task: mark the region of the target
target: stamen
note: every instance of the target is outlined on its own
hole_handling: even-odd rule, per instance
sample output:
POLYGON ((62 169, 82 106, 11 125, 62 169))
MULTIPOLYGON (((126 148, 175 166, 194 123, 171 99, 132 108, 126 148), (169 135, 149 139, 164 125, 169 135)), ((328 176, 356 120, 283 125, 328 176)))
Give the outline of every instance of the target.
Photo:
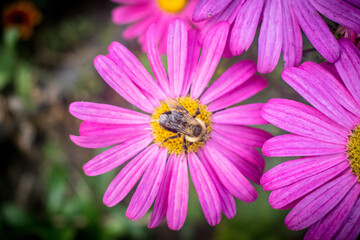
MULTIPOLYGON (((178 134, 166 130, 162 127, 160 125, 157 121, 164 112, 170 111, 170 109, 165 102, 161 102, 161 105, 157 108, 155 110, 151 117, 153 118, 151 123, 153 136, 154 136, 154 142, 161 146, 166 148, 169 154, 179 154, 184 152, 183 146, 183 142, 182 138, 169 139, 168 141, 164 142, 167 138, 178 134)), ((207 110, 207 106, 199 104, 199 100, 192 100, 190 96, 177 98, 177 100, 190 114, 192 116, 194 115, 199 105, 200 113, 196 118, 200 119, 207 125, 207 134, 212 130, 211 125, 212 125, 211 118, 212 113, 207 110)), ((203 146, 206 143, 202 142, 195 142, 193 143, 187 142, 188 151, 197 152, 198 148, 203 146)))
POLYGON ((187 2, 186 0, 158 0, 158 3, 161 9, 167 12, 174 13, 180 12, 185 6, 187 2))
POLYGON ((353 130, 351 135, 349 137, 347 148, 347 152, 349 155, 350 164, 352 169, 352 172, 358 176, 360 182, 360 125, 356 125, 358 126, 353 130))

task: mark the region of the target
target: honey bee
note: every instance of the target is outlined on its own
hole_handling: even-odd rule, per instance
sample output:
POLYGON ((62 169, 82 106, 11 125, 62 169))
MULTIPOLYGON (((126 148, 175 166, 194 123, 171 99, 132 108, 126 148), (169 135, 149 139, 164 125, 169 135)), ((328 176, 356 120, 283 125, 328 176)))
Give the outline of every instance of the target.
POLYGON ((183 149, 186 156, 188 152, 188 147, 187 142, 189 142, 189 146, 196 142, 206 142, 209 138, 209 134, 207 131, 207 125, 201 120, 197 117, 200 113, 199 105, 193 117, 176 99, 167 99, 166 103, 171 110, 163 113, 162 113, 157 121, 161 127, 170 132, 176 133, 176 135, 169 137, 163 141, 165 142, 171 139, 182 138, 183 142, 183 149))

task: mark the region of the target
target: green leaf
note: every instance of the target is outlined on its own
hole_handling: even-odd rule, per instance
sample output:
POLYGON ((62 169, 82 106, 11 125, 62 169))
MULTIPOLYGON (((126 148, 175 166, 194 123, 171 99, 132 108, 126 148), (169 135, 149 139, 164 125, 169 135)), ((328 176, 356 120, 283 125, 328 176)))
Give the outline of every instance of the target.
POLYGON ((3 207, 4 221, 13 226, 14 227, 26 227, 35 226, 36 224, 35 220, 33 217, 20 207, 16 205, 12 204, 5 204, 3 207))
POLYGON ((64 174, 65 174, 62 170, 58 168, 54 168, 51 172, 48 179, 47 178, 48 186, 47 193, 48 191, 47 200, 47 208, 50 213, 57 213, 61 211, 62 210, 64 201, 65 193, 67 185, 67 181, 64 174))
POLYGON ((8 29, 4 31, 3 46, 0 46, 0 53, 1 51, 0 58, 0 90, 1 90, 9 84, 13 73, 15 69, 16 55, 16 44, 18 40, 18 31, 15 29, 8 29))
POLYGON ((26 107, 28 107, 28 108, 32 106, 32 103, 30 95, 32 82, 32 74, 31 69, 28 65, 24 64, 22 64, 17 67, 17 70, 15 74, 15 80, 14 85, 15 83, 15 93, 19 95, 26 107))

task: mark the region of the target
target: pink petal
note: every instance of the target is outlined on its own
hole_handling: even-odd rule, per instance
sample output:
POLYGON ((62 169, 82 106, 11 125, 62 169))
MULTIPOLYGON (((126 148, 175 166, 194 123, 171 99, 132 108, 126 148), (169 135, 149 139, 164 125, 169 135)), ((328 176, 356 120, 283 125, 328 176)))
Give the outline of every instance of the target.
MULTIPOLYGON (((341 226, 342 225, 338 223, 343 223, 353 208, 356 202, 359 198, 360 188, 360 184, 355 184, 353 187, 340 203, 326 216, 316 223, 311 226, 310 227, 305 236, 305 239, 321 239, 319 238, 328 239, 332 239, 341 226)), ((348 236, 343 239, 349 239, 348 236)))
POLYGON ((189 168, 192 180, 199 198, 200 204, 203 210, 206 219, 209 224, 213 226, 219 223, 221 219, 221 202, 218 193, 214 184, 211 178, 196 154, 190 152, 188 156, 189 158, 189 168))
POLYGON ((170 91, 168 79, 167 74, 163 66, 160 55, 156 38, 156 25, 152 25, 147 32, 146 39, 146 46, 147 54, 149 59, 150 65, 153 71, 155 77, 158 81, 160 86, 163 90, 166 95, 166 96, 170 96, 170 91))
POLYGON ((237 198, 245 202, 250 202, 254 201, 257 197, 257 193, 253 187, 250 183, 232 163, 227 159, 218 151, 212 146, 211 139, 205 145, 203 150, 208 161, 213 170, 215 171, 220 180, 227 189, 232 194, 237 198))
POLYGON ((144 216, 151 206, 158 192, 161 182, 163 178, 167 156, 167 151, 165 148, 161 148, 156 158, 153 159, 153 161, 146 170, 132 198, 127 209, 126 214, 127 217, 132 220, 137 220, 144 216))
POLYGON ((154 108, 139 89, 120 69, 112 60, 107 57, 99 55, 95 58, 94 63, 95 67, 99 73, 109 86, 115 90, 116 92, 130 103, 142 110, 149 113, 153 112, 154 108))
MULTIPOLYGON (((205 25, 201 28, 201 34, 199 41, 200 45, 202 45, 206 38, 212 37, 208 34, 218 23, 223 22, 227 22, 231 25, 235 19, 237 14, 239 11, 241 7, 244 0, 232 0, 230 4, 215 16, 214 16, 207 20, 205 25)), ((227 42, 229 39, 227 36, 227 42)), ((224 48, 228 48, 228 46, 224 48)), ((224 52, 225 54, 225 49, 224 52)), ((231 57, 231 52, 230 55, 231 57)))
POLYGON ((150 124, 104 124, 91 122, 87 121, 83 121, 80 126, 79 132, 81 136, 102 137, 112 137, 120 142, 124 141, 135 136, 143 135, 147 133, 152 131, 150 124))
POLYGON ((200 52, 200 46, 198 43, 198 38, 199 34, 198 30, 194 29, 192 29, 188 31, 188 41, 187 54, 185 68, 185 72, 184 81, 182 89, 181 96, 187 96, 190 89, 190 88, 193 76, 194 76, 196 67, 200 52))
POLYGON ((157 145, 153 144, 138 155, 127 164, 113 180, 107 189, 104 195, 103 200, 104 204, 110 207, 114 206, 122 200, 130 191, 135 185, 142 175, 150 163, 155 159, 158 154, 159 149, 157 145))
POLYGON ((88 102, 72 102, 69 107, 69 112, 74 116, 82 120, 96 123, 109 124, 149 124, 151 120, 149 116, 138 112, 123 108, 105 104, 101 104, 88 102))
POLYGON ((221 201, 221 208, 224 213, 226 217, 230 219, 234 217, 236 213, 236 208, 235 201, 232 195, 231 194, 221 182, 218 177, 213 170, 206 159, 206 156, 202 153, 204 152, 198 152, 199 156, 200 159, 209 175, 213 182, 216 187, 218 193, 221 201))
POLYGON ((187 162, 184 155, 179 155, 181 156, 176 157, 171 177, 168 198, 168 204, 166 216, 167 216, 167 221, 168 227, 172 230, 179 230, 183 225, 185 221, 187 212, 188 200, 189 190, 188 175, 188 171, 187 162))
POLYGON ((267 124, 268 122, 260 116, 260 111, 263 105, 262 103, 254 103, 252 104, 242 105, 231 108, 221 111, 217 112, 212 115, 211 120, 215 123, 227 124, 242 125, 246 125, 267 124))
POLYGON ((119 3, 127 4, 131 4, 136 5, 134 4, 144 3, 148 1, 146 0, 111 0, 112 2, 119 3))
POLYGON ((268 103, 263 106, 261 114, 266 120, 278 127, 289 132, 316 139, 325 142, 341 144, 346 144, 349 131, 331 120, 325 116, 318 110, 304 104, 295 101, 284 99, 271 99, 268 103))
POLYGON ((111 170, 119 166, 136 155, 151 143, 154 137, 150 134, 147 136, 143 136, 135 138, 123 144, 115 146, 101 153, 86 163, 83 167, 85 174, 89 176, 93 176, 102 174, 111 170))
POLYGON ((184 80, 186 62, 187 52, 187 42, 188 38, 187 31, 185 23, 180 19, 175 19, 170 23, 168 36, 167 47, 167 53, 168 69, 170 88, 172 92, 172 97, 175 98, 179 97, 181 92, 184 80))
POLYGON ((345 0, 346 2, 351 3, 351 4, 360 8, 360 0, 345 0))
POLYGON ((171 15, 164 15, 157 21, 156 26, 157 24, 157 34, 156 32, 157 39, 159 43, 159 51, 161 55, 165 55, 167 50, 167 40, 168 30, 171 20, 173 19, 171 15))
POLYGON ((262 171, 264 170, 264 166, 265 164, 263 159, 261 155, 257 150, 252 147, 246 146, 240 143, 232 141, 232 140, 225 136, 219 134, 214 131, 211 135, 212 140, 220 145, 225 149, 225 148, 235 153, 245 160, 249 162, 258 168, 262 171))
POLYGON ((199 101, 204 104, 207 104, 220 97, 226 94, 239 86, 255 74, 256 70, 256 64, 251 60, 244 60, 237 63, 232 66, 221 75, 205 92, 199 101))
POLYGON ((274 190, 288 185, 316 174, 336 165, 343 161, 347 159, 346 153, 335 154, 322 156, 316 156, 306 157, 285 162, 278 165, 271 169, 262 176, 261 181, 262 186, 265 191, 274 190))
POLYGON ((170 185, 171 177, 175 162, 178 160, 175 156, 176 155, 170 155, 169 159, 167 160, 166 165, 164 176, 161 183, 155 202, 153 210, 150 221, 148 225, 149 228, 153 228, 159 225, 161 222, 165 217, 168 206, 168 196, 170 185))
POLYGON ((314 7, 310 4, 309 0, 292 0, 291 3, 294 9, 294 12, 297 18, 302 29, 312 44, 323 57, 328 61, 332 63, 338 59, 340 55, 340 51, 339 46, 335 38, 322 18, 318 13, 314 7))
POLYGON ((150 9, 148 5, 135 5, 131 6, 123 6, 117 7, 112 10, 112 21, 116 24, 127 24, 144 18, 151 14, 151 7, 150 9))
POLYGON ((264 160, 261 158, 257 161, 259 162, 263 162, 257 165, 256 165, 232 151, 222 146, 215 141, 214 142, 214 146, 225 158, 230 160, 245 177, 254 182, 258 184, 260 184, 260 179, 263 172, 263 168, 265 164, 264 160), (261 164, 261 167, 257 166, 261 164))
MULTIPOLYGON (((341 83, 343 83, 341 78, 334 64, 327 62, 323 62, 318 65, 320 65, 329 72, 341 83)), ((343 87, 344 89, 344 86, 343 87)))
POLYGON ((272 207, 276 209, 285 209, 291 204, 300 200, 305 197, 310 193, 320 187, 346 170, 349 166, 346 161, 343 161, 338 164, 332 167, 307 178, 297 181, 291 185, 286 186, 282 188, 276 190, 271 193, 269 198, 269 202, 272 207))
POLYGON ((200 22, 205 20, 217 14, 225 8, 231 1, 232 0, 224 0, 220 1, 214 0, 199 0, 194 10, 193 17, 193 21, 196 22, 200 22))
POLYGON ((239 55, 243 53, 243 51, 247 51, 251 45, 253 41, 263 8, 264 0, 247 0, 241 7, 237 15, 231 35, 230 40, 230 48, 233 55, 239 55))
POLYGON ((221 124, 216 123, 212 125, 213 130, 218 133, 224 136, 225 136, 233 141, 241 143, 245 145, 248 145, 252 147, 256 147, 261 148, 264 142, 270 138, 272 137, 272 135, 264 130, 245 126, 238 125, 222 124, 221 124))
POLYGON ((302 56, 302 36, 299 24, 292 7, 288 0, 281 0, 282 7, 283 21, 283 43, 282 48, 283 56, 285 63, 285 68, 289 67, 298 66, 300 63, 302 56))
POLYGON ((157 12, 154 14, 153 14, 146 18, 142 19, 126 28, 123 32, 123 38, 127 40, 133 39, 139 37, 141 37, 153 23, 157 23, 161 17, 157 12))
POLYGON ((349 129, 353 129, 353 126, 351 118, 350 113, 345 110, 333 96, 328 93, 326 85, 323 81, 328 80, 323 78, 323 74, 318 74, 314 71, 314 67, 308 68, 307 67, 307 71, 299 68, 288 68, 284 70, 282 74, 282 78, 294 89, 302 96, 312 105, 334 121, 340 124, 349 129))
POLYGON ((359 105, 360 105, 360 52, 350 41, 342 38, 339 42, 342 53, 339 59, 335 64, 336 68, 338 71, 347 88, 359 105))
POLYGON ((346 145, 340 144, 336 144, 324 142, 314 139, 307 137, 300 136, 293 134, 287 134, 274 137, 264 143, 262 150, 263 154, 270 157, 279 156, 283 157, 288 156, 311 156, 324 155, 345 152, 346 150, 346 145))
POLYGON ((360 34, 360 9, 359 9, 344 1, 334 0, 310 0, 311 4, 321 13, 326 17, 335 22, 341 25, 351 29, 360 34))
POLYGON ((122 142, 118 139, 111 137, 104 137, 84 136, 80 136, 70 135, 70 137, 71 141, 75 143, 76 145, 87 148, 99 148, 111 146, 117 144, 122 142))
POLYGON ((257 68, 260 73, 268 73, 273 71, 277 64, 279 59, 283 42, 282 9, 281 4, 281 0, 266 0, 263 15, 263 20, 260 31, 258 49, 258 55, 257 68))
POLYGON ((334 239, 338 240, 339 239, 346 240, 350 239, 353 240, 357 239, 360 233, 360 210, 359 212, 360 206, 360 198, 358 198, 349 215, 346 219, 343 224, 340 228, 340 231, 335 235, 337 235, 334 239))
POLYGON ((156 99, 162 100, 167 97, 158 85, 139 60, 125 47, 121 44, 117 42, 113 42, 109 47, 110 56, 114 59, 115 62, 130 79, 141 89, 149 94, 156 99))
MULTIPOLYGON (((327 94, 331 96, 346 109, 358 116, 360 116, 360 107, 351 95, 346 87, 342 83, 340 77, 337 80, 336 76, 339 76, 336 69, 335 70, 334 65, 331 65, 333 68, 331 73, 327 70, 324 69, 324 63, 321 65, 311 62, 305 62, 299 67, 302 69, 312 74, 317 79, 318 79, 317 83, 329 93, 327 94)), ((351 118, 351 114, 346 114, 351 118)), ((328 69, 331 66, 327 66, 328 69)), ((351 119, 349 120, 351 123, 351 119)))
POLYGON ((254 75, 244 83, 235 89, 234 89, 225 95, 222 96, 217 99, 208 105, 208 110, 212 112, 220 110, 247 99, 256 94, 260 91, 264 89, 268 84, 266 80, 261 76, 254 75))
POLYGON ((138 137, 151 135, 152 131, 150 130, 143 130, 141 131, 136 131, 138 132, 130 131, 124 132, 123 134, 118 136, 110 135, 90 135, 80 136, 70 135, 70 139, 76 144, 82 147, 91 148, 99 148, 106 147, 125 142, 126 141, 133 139, 134 137, 138 137))
POLYGON ((316 222, 322 218, 328 213, 340 202, 353 186, 353 185, 357 183, 357 177, 349 172, 343 173, 343 175, 320 187, 300 201, 290 212, 287 216, 285 220, 285 224, 289 229, 294 230, 299 230, 308 227, 316 222))
POLYGON ((196 70, 194 78, 192 83, 191 94, 190 94, 193 99, 197 99, 201 95, 209 81, 213 75, 221 57, 224 49, 229 28, 229 24, 226 22, 220 22, 213 27, 208 33, 209 37, 205 40, 200 58, 196 70))

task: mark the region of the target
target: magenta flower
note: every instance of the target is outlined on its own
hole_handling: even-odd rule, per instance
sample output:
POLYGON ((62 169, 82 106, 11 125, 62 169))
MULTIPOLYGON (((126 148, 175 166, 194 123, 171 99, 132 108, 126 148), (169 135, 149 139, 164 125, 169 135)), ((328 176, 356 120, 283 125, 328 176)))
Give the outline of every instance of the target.
POLYGON ((273 99, 263 106, 261 114, 269 122, 291 133, 272 138, 264 143, 263 150, 264 155, 285 157, 296 156, 303 156, 303 158, 288 161, 277 166, 265 173, 260 180, 264 190, 272 190, 269 199, 270 205, 277 209, 292 209, 285 219, 285 223, 290 230, 299 230, 309 227, 304 239, 356 239, 360 232, 360 86, 360 52, 348 39, 340 39, 339 44, 342 53, 335 65, 327 64, 320 65, 312 62, 306 62, 298 68, 293 67, 285 70, 282 75, 283 79, 291 86, 314 107, 286 99, 273 99))
MULTIPOLYGON (((186 22, 188 26, 194 25, 191 20, 193 10, 198 0, 132 0, 134 1, 126 0, 112 0, 123 5, 115 8, 112 13, 112 21, 116 24, 122 25, 131 24, 123 33, 123 37, 126 39, 133 39, 137 38, 144 51, 146 46, 146 39, 145 35, 148 28, 154 23, 156 23, 156 40, 160 45, 160 53, 163 54, 166 52, 166 43, 168 27, 172 19, 177 18, 181 18, 186 22)), ((203 24, 194 24, 197 26, 201 26, 203 24)))
POLYGON ((340 50, 339 46, 335 38, 322 18, 319 14, 318 11, 328 18, 357 32, 360 32, 360 11, 359 1, 351 0, 344 1, 342 0, 226 0, 222 1, 214 0, 200 0, 194 9, 193 20, 199 22, 208 19, 202 33, 206 38, 206 32, 215 24, 219 21, 227 21, 233 24, 231 33, 228 40, 229 43, 227 55, 238 55, 247 50, 252 44, 258 24, 262 21, 259 38, 257 67, 259 72, 266 73, 273 71, 278 62, 281 51, 285 62, 285 67, 299 66, 302 56, 302 36, 300 26, 313 45, 324 58, 330 62, 334 62, 339 58, 340 50))
POLYGON ((156 81, 152 77, 130 51, 116 41, 110 45, 108 55, 95 57, 95 67, 106 82, 125 99, 144 113, 109 105, 87 102, 75 102, 70 105, 70 111, 72 115, 84 121, 80 127, 80 136, 71 136, 72 141, 81 147, 94 148, 116 145, 97 156, 84 165, 85 174, 92 176, 107 172, 129 161, 115 178, 106 191, 103 200, 106 205, 110 207, 120 202, 140 180, 139 184, 131 200, 126 213, 127 217, 133 220, 143 217, 155 200, 149 228, 157 227, 166 216, 169 229, 178 230, 183 226, 186 217, 189 192, 188 167, 206 219, 211 226, 220 223, 222 211, 230 219, 236 214, 234 197, 246 202, 253 202, 258 195, 248 179, 258 184, 264 168, 264 160, 255 147, 260 147, 271 135, 262 130, 244 126, 250 124, 263 124, 267 123, 260 115, 260 109, 263 104, 250 104, 227 108, 252 96, 267 86, 267 82, 262 77, 254 75, 256 67, 254 62, 247 60, 235 64, 222 74, 208 89, 204 91, 215 70, 222 55, 229 26, 226 22, 218 23, 210 33, 212 37, 205 41, 200 55, 200 47, 197 40, 198 30, 187 30, 186 25, 182 20, 177 19, 170 23, 167 46, 168 68, 168 76, 161 62, 155 38, 156 28, 152 25, 147 34, 147 42, 148 56, 156 81), (161 126, 159 122, 169 111, 174 98, 182 107, 193 116, 188 117, 204 124, 203 133, 210 138, 203 141, 192 141, 183 134, 187 139, 172 137, 178 135, 161 126), (184 141, 188 149, 188 158, 185 157, 184 141))

